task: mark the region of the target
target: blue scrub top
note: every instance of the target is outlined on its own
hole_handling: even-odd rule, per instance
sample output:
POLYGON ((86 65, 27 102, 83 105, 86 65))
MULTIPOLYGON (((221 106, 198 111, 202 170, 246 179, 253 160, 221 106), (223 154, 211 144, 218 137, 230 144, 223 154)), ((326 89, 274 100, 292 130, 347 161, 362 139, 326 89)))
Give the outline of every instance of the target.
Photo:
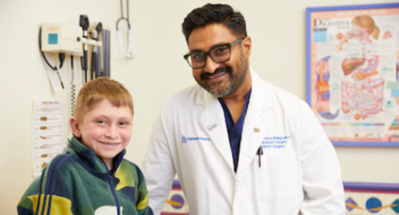
POLYGON ((237 121, 236 123, 235 123, 227 106, 222 98, 218 98, 219 101, 222 106, 224 113, 230 144, 231 149, 233 158, 234 166, 234 171, 237 172, 238 162, 239 157, 240 145, 242 134, 243 125, 245 118, 249 102, 250 95, 251 93, 251 88, 245 99, 245 102, 243 110, 241 115, 237 121))

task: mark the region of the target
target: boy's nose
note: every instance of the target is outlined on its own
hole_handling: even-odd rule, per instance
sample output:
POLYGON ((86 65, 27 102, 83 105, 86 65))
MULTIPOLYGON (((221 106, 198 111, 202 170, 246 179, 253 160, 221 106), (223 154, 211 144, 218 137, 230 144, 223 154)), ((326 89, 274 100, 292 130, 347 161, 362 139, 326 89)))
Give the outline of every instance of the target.
POLYGON ((110 125, 107 129, 105 135, 108 138, 113 139, 117 138, 118 134, 117 136, 117 130, 116 126, 110 125))

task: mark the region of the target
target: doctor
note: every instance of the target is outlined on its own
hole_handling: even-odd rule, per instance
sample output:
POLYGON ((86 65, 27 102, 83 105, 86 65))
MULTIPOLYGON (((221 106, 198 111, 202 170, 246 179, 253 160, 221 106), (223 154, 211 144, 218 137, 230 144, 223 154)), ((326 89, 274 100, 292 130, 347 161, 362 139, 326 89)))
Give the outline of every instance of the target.
POLYGON ((198 84, 183 90, 165 101, 152 132, 145 164, 145 175, 149 192, 149 203, 155 214, 160 214, 163 206, 167 199, 176 172, 189 205, 190 215, 256 215, 344 215, 345 210, 343 185, 341 180, 340 167, 334 149, 308 105, 295 96, 264 81, 250 67, 249 60, 252 45, 251 38, 247 35, 244 18, 241 13, 235 11, 228 5, 208 4, 193 10, 185 19, 182 25, 189 51, 184 57, 192 69, 192 73, 198 84))

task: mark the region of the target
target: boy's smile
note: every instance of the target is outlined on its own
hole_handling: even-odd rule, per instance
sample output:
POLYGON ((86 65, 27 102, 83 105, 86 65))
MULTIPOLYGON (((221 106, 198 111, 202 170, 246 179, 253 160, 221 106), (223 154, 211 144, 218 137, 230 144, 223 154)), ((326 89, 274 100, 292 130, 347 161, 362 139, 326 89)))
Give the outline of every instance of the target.
POLYGON ((132 131, 132 122, 133 118, 131 110, 128 106, 122 106, 118 107, 114 106, 106 99, 94 105, 96 106, 90 111, 86 113, 82 122, 77 123, 78 128, 73 132, 77 138, 81 137, 84 145, 94 150, 97 155, 105 162, 110 171, 113 167, 113 158, 122 151, 124 150, 129 143, 132 131))

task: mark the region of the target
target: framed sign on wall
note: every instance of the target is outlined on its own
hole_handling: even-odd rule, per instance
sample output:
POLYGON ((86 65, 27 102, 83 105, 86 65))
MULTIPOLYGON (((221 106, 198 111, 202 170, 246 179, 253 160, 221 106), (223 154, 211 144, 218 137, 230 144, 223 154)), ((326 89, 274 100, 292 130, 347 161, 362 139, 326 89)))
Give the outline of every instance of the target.
POLYGON ((323 7, 306 8, 306 73, 307 87, 306 91, 307 101, 319 120, 327 135, 335 146, 364 146, 399 147, 399 3, 386 4, 362 5, 323 7))

